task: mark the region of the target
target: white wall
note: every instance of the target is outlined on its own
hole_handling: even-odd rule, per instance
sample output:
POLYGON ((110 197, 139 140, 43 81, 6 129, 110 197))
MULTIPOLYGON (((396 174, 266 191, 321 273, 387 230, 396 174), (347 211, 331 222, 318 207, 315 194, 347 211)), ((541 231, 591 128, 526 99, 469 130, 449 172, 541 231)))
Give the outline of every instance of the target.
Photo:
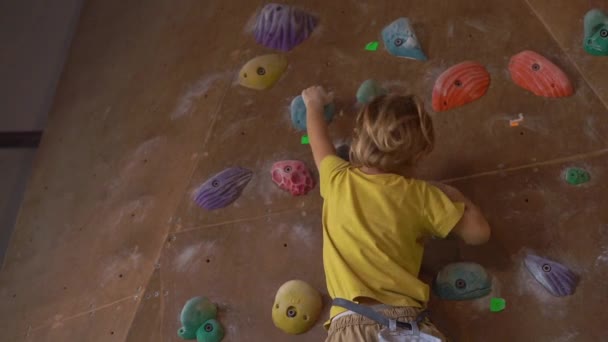
MULTIPOLYGON (((44 130, 45 124, 59 78, 68 53, 71 39, 75 30, 84 0, 0 0, 0 131, 44 130)), ((14 224, 35 154, 35 150, 21 149, 0 149, 0 261, 3 257, 14 224)))

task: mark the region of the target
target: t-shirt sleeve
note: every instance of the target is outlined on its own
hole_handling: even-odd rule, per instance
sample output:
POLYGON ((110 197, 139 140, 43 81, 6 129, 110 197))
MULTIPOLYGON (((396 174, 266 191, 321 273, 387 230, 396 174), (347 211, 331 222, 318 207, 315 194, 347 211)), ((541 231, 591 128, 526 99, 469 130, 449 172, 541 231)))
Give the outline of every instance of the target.
POLYGON ((439 188, 427 183, 423 190, 424 198, 424 217, 427 223, 427 228, 430 233, 441 238, 445 238, 461 219, 464 213, 465 208, 465 204, 461 202, 452 202, 439 188))
POLYGON ((335 155, 328 155, 321 161, 319 171, 320 194, 324 199, 327 194, 331 183, 336 181, 340 174, 340 173, 345 171, 350 165, 349 163, 335 155))

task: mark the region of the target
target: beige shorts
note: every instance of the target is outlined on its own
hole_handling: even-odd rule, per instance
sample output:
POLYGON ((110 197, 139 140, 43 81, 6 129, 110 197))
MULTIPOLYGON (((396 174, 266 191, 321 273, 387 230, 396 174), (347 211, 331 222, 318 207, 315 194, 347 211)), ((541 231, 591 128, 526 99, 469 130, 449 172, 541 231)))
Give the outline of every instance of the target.
MULTIPOLYGON (((378 332, 382 329, 381 325, 372 320, 358 314, 351 314, 338 316, 332 320, 328 333, 327 342, 357 342, 359 341, 372 342, 378 341, 378 332)), ((386 317, 403 321, 414 321, 422 310, 418 308, 410 307, 392 307, 387 309, 377 310, 386 317)), ((421 331, 438 338, 442 341, 447 341, 444 335, 427 319, 418 325, 421 331)))

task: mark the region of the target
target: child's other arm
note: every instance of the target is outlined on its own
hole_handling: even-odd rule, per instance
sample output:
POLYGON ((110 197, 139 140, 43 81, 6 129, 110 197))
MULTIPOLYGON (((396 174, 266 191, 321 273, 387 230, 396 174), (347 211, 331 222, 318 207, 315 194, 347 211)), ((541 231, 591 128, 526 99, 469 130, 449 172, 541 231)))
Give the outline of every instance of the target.
POLYGON ((439 188, 452 202, 461 202, 465 204, 465 210, 463 216, 454 228, 453 228, 451 233, 459 237, 466 243, 472 245, 479 245, 485 243, 489 240, 491 232, 490 227, 487 221, 481 211, 476 205, 463 195, 460 191, 453 187, 442 183, 434 182, 432 184, 439 188))
POLYGON ((321 86, 313 86, 306 89, 301 93, 306 107, 307 115, 307 130, 309 141, 317 168, 320 168, 321 161, 328 155, 335 155, 336 151, 330 139, 328 131, 327 124, 324 119, 324 105, 332 100, 325 92, 321 86))

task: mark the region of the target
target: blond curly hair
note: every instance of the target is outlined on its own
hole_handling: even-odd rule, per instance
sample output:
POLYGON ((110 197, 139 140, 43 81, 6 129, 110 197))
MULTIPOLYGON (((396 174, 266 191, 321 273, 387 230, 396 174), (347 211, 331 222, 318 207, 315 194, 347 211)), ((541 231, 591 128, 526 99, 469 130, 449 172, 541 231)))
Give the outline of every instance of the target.
POLYGON ((434 133, 431 118, 426 112, 420 100, 416 96, 384 95, 378 97, 362 108, 357 117, 356 126, 350 153, 351 160, 355 165, 376 168, 384 172, 401 173, 407 168, 413 166, 423 157, 432 151, 434 144, 434 133))

